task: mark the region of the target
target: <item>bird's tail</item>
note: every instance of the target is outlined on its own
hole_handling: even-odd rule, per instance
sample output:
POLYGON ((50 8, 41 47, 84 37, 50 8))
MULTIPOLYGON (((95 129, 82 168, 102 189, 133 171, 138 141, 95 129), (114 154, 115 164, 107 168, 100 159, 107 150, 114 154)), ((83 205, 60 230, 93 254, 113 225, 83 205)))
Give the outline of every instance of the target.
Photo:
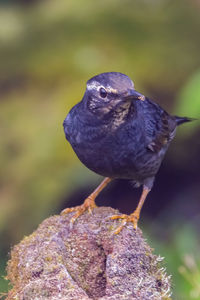
POLYGON ((196 120, 198 120, 194 118, 182 117, 175 116, 175 118, 177 125, 178 126, 184 123, 192 121, 196 120))

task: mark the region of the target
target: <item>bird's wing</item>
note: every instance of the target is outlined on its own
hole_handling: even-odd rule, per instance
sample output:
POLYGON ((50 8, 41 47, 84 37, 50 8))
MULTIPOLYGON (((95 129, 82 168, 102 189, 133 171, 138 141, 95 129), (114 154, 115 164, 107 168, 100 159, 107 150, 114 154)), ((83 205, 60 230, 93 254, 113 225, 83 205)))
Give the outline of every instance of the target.
POLYGON ((175 118, 171 116, 158 105, 156 103, 152 103, 149 99, 149 104, 151 107, 149 106, 149 109, 150 113, 149 117, 144 119, 148 120, 146 124, 146 130, 148 143, 147 148, 151 151, 157 153, 166 145, 172 140, 175 135, 176 126, 177 126, 175 118))

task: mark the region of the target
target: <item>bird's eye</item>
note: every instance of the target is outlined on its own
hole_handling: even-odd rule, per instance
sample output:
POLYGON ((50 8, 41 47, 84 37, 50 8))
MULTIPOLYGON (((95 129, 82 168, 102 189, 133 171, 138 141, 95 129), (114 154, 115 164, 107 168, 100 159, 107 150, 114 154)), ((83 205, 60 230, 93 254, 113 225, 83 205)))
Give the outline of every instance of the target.
POLYGON ((100 88, 100 92, 99 90, 100 94, 100 95, 102 98, 106 98, 107 94, 106 90, 104 88, 100 88))

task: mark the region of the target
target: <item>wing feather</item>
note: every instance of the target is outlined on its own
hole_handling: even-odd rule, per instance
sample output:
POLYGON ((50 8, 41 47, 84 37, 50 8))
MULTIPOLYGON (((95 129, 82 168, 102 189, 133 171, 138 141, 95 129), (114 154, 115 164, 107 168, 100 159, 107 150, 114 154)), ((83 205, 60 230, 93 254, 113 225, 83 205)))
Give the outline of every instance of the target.
POLYGON ((170 115, 157 104, 153 102, 149 99, 146 99, 146 107, 144 107, 144 112, 145 130, 147 138, 147 148, 151 151, 157 153, 171 141, 175 135, 175 133, 177 125, 175 117, 170 115))

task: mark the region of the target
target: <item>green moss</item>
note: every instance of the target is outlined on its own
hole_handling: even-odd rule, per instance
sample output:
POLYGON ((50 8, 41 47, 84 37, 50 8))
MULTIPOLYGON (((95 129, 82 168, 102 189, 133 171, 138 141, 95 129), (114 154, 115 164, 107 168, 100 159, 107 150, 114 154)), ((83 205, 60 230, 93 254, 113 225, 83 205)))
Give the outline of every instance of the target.
POLYGON ((26 238, 18 245, 13 248, 11 252, 11 259, 8 264, 8 278, 13 285, 13 289, 8 294, 7 300, 11 300, 15 297, 31 299, 35 297, 51 297, 55 294, 64 299, 71 298, 70 293, 75 294, 77 299, 81 299, 87 295, 90 295, 91 299, 106 296, 105 300, 109 299, 105 294, 108 288, 109 295, 114 295, 120 291, 122 297, 128 296, 127 291, 134 290, 139 295, 137 300, 142 300, 147 293, 168 299, 170 295, 170 279, 167 275, 164 268, 161 267, 161 258, 154 255, 151 249, 143 238, 140 230, 135 231, 125 227, 117 236, 109 229, 114 228, 110 219, 106 224, 103 220, 107 220, 111 213, 117 213, 109 208, 99 208, 94 210, 92 215, 85 214, 80 217, 70 231, 68 227, 70 216, 55 216, 45 220, 33 234, 26 238), (131 282, 135 283, 134 287, 131 282))

